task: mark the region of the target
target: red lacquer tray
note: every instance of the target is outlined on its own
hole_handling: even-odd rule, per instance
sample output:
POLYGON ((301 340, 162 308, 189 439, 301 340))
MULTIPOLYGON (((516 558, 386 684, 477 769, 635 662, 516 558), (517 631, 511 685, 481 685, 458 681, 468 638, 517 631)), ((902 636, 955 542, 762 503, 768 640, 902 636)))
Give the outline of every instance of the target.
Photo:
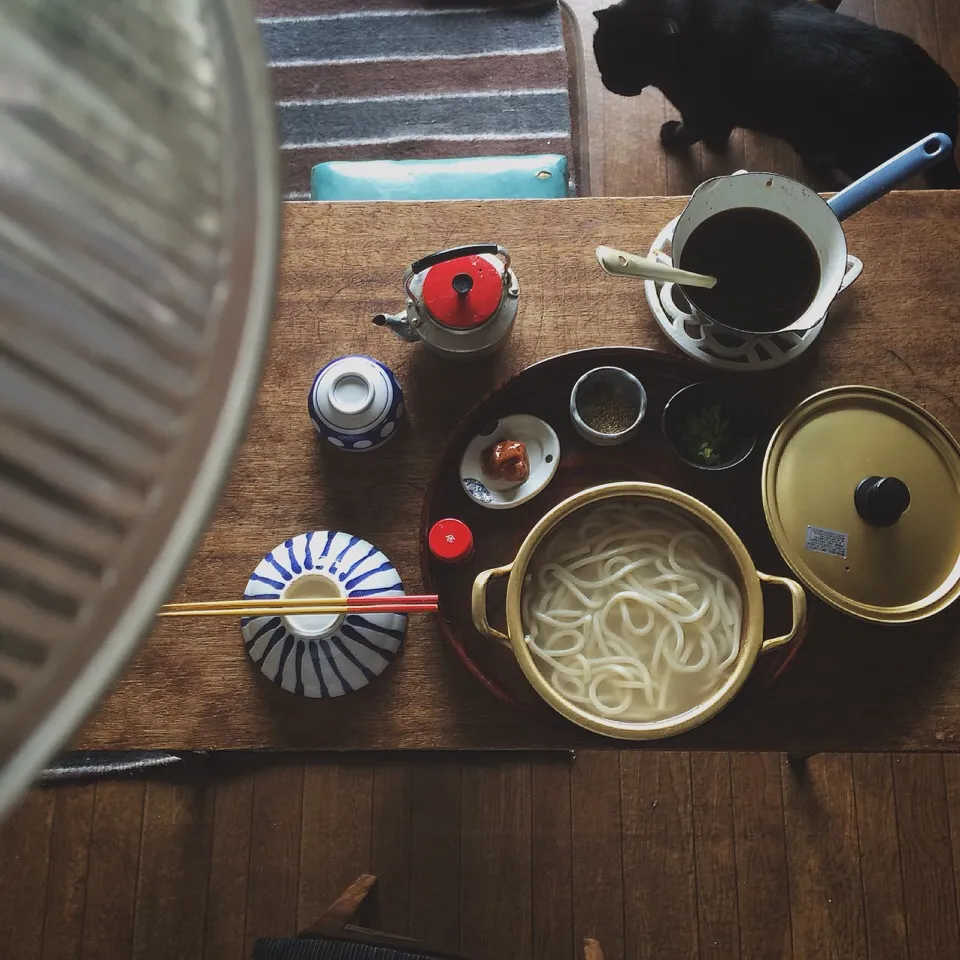
MULTIPOLYGON (((426 590, 440 595, 438 620, 442 633, 466 666, 491 693, 507 702, 546 708, 527 681, 509 649, 482 636, 472 624, 471 589, 478 572, 513 560, 524 537, 547 510, 572 494, 596 484, 628 480, 654 482, 681 489, 718 511, 737 531, 761 571, 785 575, 789 573, 768 532, 761 503, 761 466, 768 439, 789 405, 770 380, 751 377, 725 378, 730 388, 745 394, 756 406, 762 424, 756 447, 745 462, 726 471, 701 471, 680 461, 667 445, 659 429, 664 404, 682 386, 717 376, 708 369, 657 351, 632 346, 580 350, 544 360, 525 369, 474 407, 452 436, 442 454, 427 489, 421 519, 421 569, 426 590), (515 413, 528 413, 548 421, 558 435, 562 453, 556 475, 544 490, 523 505, 507 510, 489 510, 474 502, 462 489, 459 477, 460 459, 469 441, 490 422, 515 413), (569 417, 569 395, 576 380, 589 369, 604 365, 618 365, 639 377, 649 395, 647 412, 638 434, 619 447, 597 447, 582 439, 574 430, 569 417), (435 560, 426 548, 426 534, 434 522, 445 517, 459 517, 473 530, 476 554, 469 562, 455 567, 435 560)), ((798 642, 759 658, 744 692, 760 690, 781 674, 800 646, 798 642)), ((783 591, 765 591, 768 637, 785 631, 790 618, 783 591)), ((491 623, 503 629, 502 582, 490 590, 491 623)))

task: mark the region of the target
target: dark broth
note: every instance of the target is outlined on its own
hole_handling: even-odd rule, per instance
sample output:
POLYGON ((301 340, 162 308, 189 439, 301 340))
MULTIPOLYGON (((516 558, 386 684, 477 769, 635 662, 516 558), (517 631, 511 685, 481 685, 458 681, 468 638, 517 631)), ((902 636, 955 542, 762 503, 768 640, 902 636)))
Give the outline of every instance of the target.
POLYGON ((696 227, 683 246, 679 266, 683 269, 717 276, 718 282, 712 290, 684 287, 687 298, 710 317, 735 329, 761 333, 782 329, 798 319, 809 307, 815 298, 821 279, 819 261, 815 248, 804 232, 786 217, 765 209, 744 207, 727 210, 713 215, 696 227))

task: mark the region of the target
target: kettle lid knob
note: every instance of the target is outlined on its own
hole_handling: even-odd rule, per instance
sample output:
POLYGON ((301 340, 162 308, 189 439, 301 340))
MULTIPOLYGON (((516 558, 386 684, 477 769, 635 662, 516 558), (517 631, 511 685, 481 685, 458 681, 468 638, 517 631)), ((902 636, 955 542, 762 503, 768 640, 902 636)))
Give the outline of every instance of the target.
POLYGON ((473 277, 468 273, 461 272, 456 274, 453 278, 452 283, 453 288, 457 294, 463 296, 470 292, 474 285, 473 277))

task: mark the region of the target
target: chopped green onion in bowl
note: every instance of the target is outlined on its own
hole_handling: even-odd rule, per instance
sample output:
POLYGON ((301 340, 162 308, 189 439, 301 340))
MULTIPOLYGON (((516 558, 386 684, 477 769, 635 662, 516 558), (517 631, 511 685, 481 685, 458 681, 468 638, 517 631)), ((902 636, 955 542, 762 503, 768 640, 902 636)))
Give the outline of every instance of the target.
POLYGON ((719 470, 734 466, 744 460, 754 448, 758 431, 756 418, 752 410, 720 383, 705 381, 688 385, 677 392, 668 402, 663 410, 662 427, 664 437, 681 459, 695 467, 708 470, 719 470))

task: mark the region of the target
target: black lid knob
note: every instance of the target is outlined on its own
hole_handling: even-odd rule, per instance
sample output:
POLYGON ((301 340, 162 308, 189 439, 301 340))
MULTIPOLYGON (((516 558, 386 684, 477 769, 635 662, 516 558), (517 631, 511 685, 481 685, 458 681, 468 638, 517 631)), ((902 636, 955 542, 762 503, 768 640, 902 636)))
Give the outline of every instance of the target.
POLYGON ((910 492, 905 483, 897 478, 872 476, 864 479, 858 485, 855 492, 855 506, 861 518, 871 525, 883 527, 891 526, 898 521, 910 504, 910 492))
POLYGON ((468 273, 458 273, 453 277, 452 284, 453 288, 458 295, 466 295, 472 288, 474 284, 473 278, 468 273))

